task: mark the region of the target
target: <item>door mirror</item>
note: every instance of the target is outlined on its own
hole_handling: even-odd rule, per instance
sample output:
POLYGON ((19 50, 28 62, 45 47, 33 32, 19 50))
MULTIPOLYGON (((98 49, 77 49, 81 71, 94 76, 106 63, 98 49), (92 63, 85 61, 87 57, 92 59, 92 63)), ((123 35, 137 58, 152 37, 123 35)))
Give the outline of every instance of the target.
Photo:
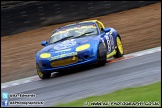
POLYGON ((48 45, 48 42, 46 41, 42 41, 41 45, 44 46, 48 45))
POLYGON ((104 28, 104 31, 105 33, 110 31, 110 28, 104 28))

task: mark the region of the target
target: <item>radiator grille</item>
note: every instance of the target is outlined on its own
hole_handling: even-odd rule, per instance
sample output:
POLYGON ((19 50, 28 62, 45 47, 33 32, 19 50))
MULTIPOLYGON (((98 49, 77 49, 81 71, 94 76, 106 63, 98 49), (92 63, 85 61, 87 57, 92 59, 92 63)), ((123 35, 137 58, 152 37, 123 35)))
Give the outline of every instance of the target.
POLYGON ((72 58, 68 58, 64 59, 51 62, 51 66, 54 67, 63 66, 71 64, 78 62, 78 57, 70 57, 72 58))

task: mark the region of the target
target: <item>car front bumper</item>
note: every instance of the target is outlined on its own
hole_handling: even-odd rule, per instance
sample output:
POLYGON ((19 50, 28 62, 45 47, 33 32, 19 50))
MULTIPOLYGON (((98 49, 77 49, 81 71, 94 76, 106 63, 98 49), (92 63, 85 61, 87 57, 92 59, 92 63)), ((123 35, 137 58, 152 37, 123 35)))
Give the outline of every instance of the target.
POLYGON ((54 67, 50 68, 40 68, 41 72, 46 73, 50 72, 50 73, 54 72, 58 72, 64 70, 74 68, 79 66, 83 66, 87 65, 94 64, 97 62, 97 58, 91 58, 93 59, 89 59, 84 61, 80 61, 76 63, 63 66, 54 67))

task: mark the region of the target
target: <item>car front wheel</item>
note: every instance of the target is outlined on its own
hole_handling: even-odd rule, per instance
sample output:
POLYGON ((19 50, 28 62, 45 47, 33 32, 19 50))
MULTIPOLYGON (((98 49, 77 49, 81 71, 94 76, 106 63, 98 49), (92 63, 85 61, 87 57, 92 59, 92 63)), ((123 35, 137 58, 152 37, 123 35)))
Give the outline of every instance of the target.
POLYGON ((38 66, 36 66, 38 76, 42 79, 46 79, 51 77, 51 73, 42 73, 40 69, 39 70, 38 66))
POLYGON ((99 43, 98 48, 98 58, 96 66, 104 66, 106 63, 106 49, 103 44, 104 43, 99 43))

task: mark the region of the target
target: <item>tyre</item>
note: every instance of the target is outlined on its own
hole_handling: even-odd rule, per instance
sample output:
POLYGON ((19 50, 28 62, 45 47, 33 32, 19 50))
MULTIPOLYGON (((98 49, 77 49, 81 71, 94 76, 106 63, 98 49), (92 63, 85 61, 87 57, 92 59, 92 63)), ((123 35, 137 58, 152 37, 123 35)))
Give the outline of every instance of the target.
POLYGON ((51 73, 46 73, 46 74, 41 72, 41 71, 38 67, 37 65, 36 67, 38 76, 42 79, 46 79, 51 77, 51 73))
POLYGON ((118 35, 116 39, 117 46, 116 51, 116 55, 114 55, 114 58, 119 58, 123 56, 124 52, 123 47, 120 36, 118 35))
POLYGON ((98 48, 98 56, 97 54, 98 58, 96 66, 104 66, 106 63, 106 49, 103 44, 104 43, 99 43, 98 48))

